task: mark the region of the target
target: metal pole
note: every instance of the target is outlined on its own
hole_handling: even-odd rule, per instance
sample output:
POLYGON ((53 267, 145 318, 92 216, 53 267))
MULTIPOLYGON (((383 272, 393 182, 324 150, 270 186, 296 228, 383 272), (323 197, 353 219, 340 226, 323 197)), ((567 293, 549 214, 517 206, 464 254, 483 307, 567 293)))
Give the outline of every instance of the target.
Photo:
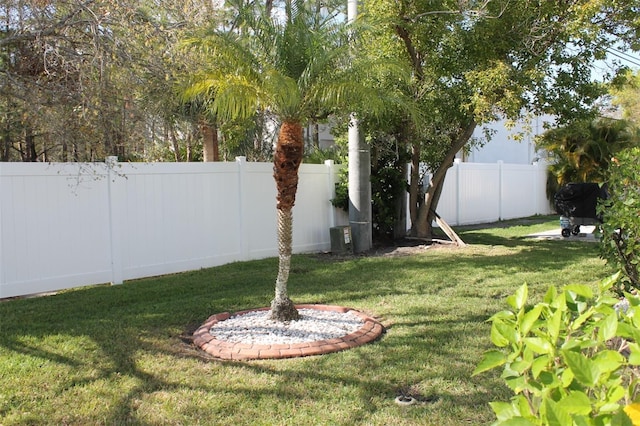
MULTIPOLYGON (((353 250, 357 253, 368 251, 372 246, 372 224, 371 185, 370 181, 371 165, 370 148, 360 133, 357 115, 353 113, 350 118, 348 137, 349 208, 349 221, 352 234, 353 250)), ((347 24, 353 23, 357 17, 358 0, 347 0, 347 24)))

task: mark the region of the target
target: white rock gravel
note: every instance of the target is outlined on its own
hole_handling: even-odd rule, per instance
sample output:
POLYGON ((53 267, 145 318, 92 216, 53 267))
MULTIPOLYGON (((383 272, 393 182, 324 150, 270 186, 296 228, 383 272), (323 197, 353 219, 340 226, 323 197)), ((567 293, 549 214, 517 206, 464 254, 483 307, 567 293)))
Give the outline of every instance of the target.
POLYGON ((233 316, 226 320, 214 324, 209 331, 216 339, 233 343, 262 344, 292 344, 339 338, 357 331, 363 326, 365 321, 351 311, 345 313, 333 311, 310 309, 298 309, 301 319, 285 323, 271 320, 269 310, 249 312, 241 315, 233 316))

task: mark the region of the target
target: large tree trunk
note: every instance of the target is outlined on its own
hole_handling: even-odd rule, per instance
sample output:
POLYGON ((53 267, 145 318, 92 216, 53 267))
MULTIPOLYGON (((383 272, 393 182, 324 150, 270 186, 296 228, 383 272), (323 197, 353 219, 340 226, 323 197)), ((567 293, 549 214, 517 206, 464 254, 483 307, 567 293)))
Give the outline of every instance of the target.
POLYGON ((275 297, 271 303, 271 318, 278 321, 289 321, 299 319, 299 314, 287 293, 287 285, 289 274, 292 249, 292 209, 295 203, 298 181, 298 170, 302 161, 304 148, 303 129, 299 122, 291 122, 285 121, 281 126, 274 155, 274 178, 276 182, 277 190, 278 236, 279 265, 278 274, 276 281, 275 297))
MULTIPOLYGON (((399 194, 398 198, 396 202, 396 212, 393 231, 393 237, 395 240, 400 239, 406 237, 407 231, 407 192, 405 188, 402 188, 402 190, 399 194)), ((403 176, 407 177, 407 167, 406 162, 403 162, 401 168, 403 176)))
MULTIPOLYGON (((476 127, 475 121, 471 121, 452 142, 443 160, 437 170, 432 174, 428 189, 424 196, 424 201, 419 207, 414 220, 414 204, 411 205, 412 211, 411 217, 412 221, 411 235, 420 238, 431 238, 432 234, 432 225, 447 171, 452 165, 456 155, 464 146, 473 134, 476 127)), ((417 195, 418 184, 413 182, 415 174, 417 177, 417 172, 412 168, 412 182, 410 183, 411 201, 418 199, 417 195)), ((414 163, 415 158, 412 158, 412 167, 418 167, 414 163)))
POLYGON ((35 138, 31 126, 27 125, 24 132, 24 147, 22 150, 22 162, 37 162, 37 155, 35 138))
POLYGON ((10 125, 8 119, 6 125, 3 130, 1 139, 2 143, 0 150, 0 161, 5 162, 9 161, 12 142, 10 135, 10 125))

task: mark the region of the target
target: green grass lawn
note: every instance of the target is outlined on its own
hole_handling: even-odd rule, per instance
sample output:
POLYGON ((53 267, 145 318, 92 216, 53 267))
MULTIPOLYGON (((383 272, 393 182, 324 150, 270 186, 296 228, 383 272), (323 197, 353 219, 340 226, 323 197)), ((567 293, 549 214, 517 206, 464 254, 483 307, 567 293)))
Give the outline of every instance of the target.
POLYGON ((128 282, 120 286, 95 286, 43 297, 0 302, 0 426, 32 424, 79 425, 394 425, 482 425, 494 421, 489 401, 509 399, 511 394, 496 373, 470 377, 483 352, 491 347, 487 319, 505 306, 505 298, 527 281, 533 302, 541 298, 549 285, 561 286, 570 283, 594 283, 610 273, 598 255, 597 243, 531 240, 523 236, 558 226, 557 215, 496 224, 492 227, 457 228, 468 247, 460 250, 440 245, 411 256, 336 258, 326 255, 294 256, 288 293, 296 303, 321 303, 350 306, 377 317, 387 329, 379 341, 350 350, 321 356, 280 360, 236 362, 212 360, 189 343, 190 333, 214 313, 267 306, 271 300, 277 268, 277 259, 236 263, 210 269, 128 282), (393 399, 402 392, 416 396, 422 403, 408 407, 397 406, 393 399))

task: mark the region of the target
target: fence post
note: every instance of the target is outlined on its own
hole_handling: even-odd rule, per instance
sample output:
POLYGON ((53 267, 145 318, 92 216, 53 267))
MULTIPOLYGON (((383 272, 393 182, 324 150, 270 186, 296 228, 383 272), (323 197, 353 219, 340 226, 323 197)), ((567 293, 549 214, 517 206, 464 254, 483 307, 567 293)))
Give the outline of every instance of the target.
POLYGON ((248 219, 248 201, 246 198, 247 191, 245 190, 246 182, 246 156, 239 156, 235 158, 238 168, 238 188, 239 194, 238 198, 239 202, 238 209, 239 223, 240 251, 241 260, 249 260, 249 237, 248 232, 244 224, 245 224, 248 219))
POLYGON ((326 160, 324 163, 326 167, 327 175, 327 193, 330 206, 328 207, 329 221, 329 227, 331 228, 335 226, 335 209, 330 201, 335 198, 335 185, 336 181, 335 176, 335 166, 333 160, 326 160))
POLYGON ((455 172, 454 174, 455 178, 455 192, 456 190, 455 199, 455 215, 456 221, 455 225, 460 225, 460 206, 461 202, 460 197, 461 199, 460 182, 460 168, 461 160, 457 157, 454 161, 453 165, 455 172))
POLYGON ((533 173, 533 184, 534 204, 534 208, 535 214, 540 214, 539 209, 539 187, 538 189, 539 183, 538 184, 539 174, 538 163, 539 162, 535 161, 532 163, 533 173))
POLYGON ((109 211, 110 257, 111 255, 111 285, 123 284, 123 272, 122 253, 121 234, 120 219, 116 207, 119 203, 114 201, 116 189, 116 185, 115 181, 117 174, 114 170, 118 165, 118 157, 114 156, 110 156, 105 159, 105 163, 107 170, 107 192, 109 211))
POLYGON ((503 210, 504 195, 503 190, 504 192, 503 179, 503 164, 504 164, 503 160, 497 160, 498 168, 498 220, 503 220, 503 214, 504 208, 503 210))
MULTIPOLYGON (((2 272, 3 267, 4 263, 3 255, 3 251, 2 249, 3 245, 2 234, 3 236, 2 227, 3 229, 2 222, 2 205, 4 205, 1 198, 0 199, 0 296, 1 298, 3 293, 2 289, 4 281, 4 276, 2 272)), ((0 187, 1 189, 3 180, 2 169, 2 162, 0 162, 0 187)), ((0 196, 1 197, 2 192, 0 188, 0 196)))

